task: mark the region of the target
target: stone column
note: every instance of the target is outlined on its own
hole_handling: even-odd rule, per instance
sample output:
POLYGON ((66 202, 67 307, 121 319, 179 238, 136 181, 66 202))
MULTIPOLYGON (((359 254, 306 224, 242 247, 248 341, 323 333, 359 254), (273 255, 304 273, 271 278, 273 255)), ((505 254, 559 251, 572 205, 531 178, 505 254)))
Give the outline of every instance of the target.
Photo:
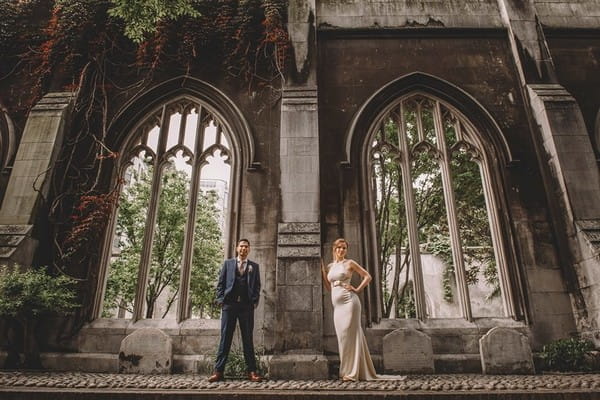
POLYGON ((327 360, 322 353, 322 286, 320 268, 320 220, 318 111, 315 60, 311 56, 314 52, 314 0, 291 0, 288 5, 288 27, 294 51, 295 62, 290 71, 283 92, 281 106, 280 156, 281 176, 281 221, 278 227, 278 243, 276 273, 276 331, 274 345, 275 355, 270 359, 269 370, 271 378, 324 379, 328 374, 327 360))
POLYGON ((585 336, 600 344, 600 304, 595 300, 600 292, 600 176, 590 138, 577 102, 560 84, 527 85, 535 119, 541 131, 545 157, 556 185, 554 193, 558 200, 563 206, 564 218, 566 222, 564 227, 572 257, 573 266, 577 274, 579 285, 585 304, 581 305, 583 312, 577 316, 578 330, 585 336))
MULTIPOLYGON (((570 93, 558 83, 554 67, 541 25, 539 24, 534 0, 498 0, 499 8, 508 31, 513 55, 516 64, 524 100, 529 109, 530 121, 540 168, 544 183, 555 236, 558 242, 558 253, 563 276, 571 299, 558 298, 558 291, 553 291, 551 295, 555 304, 572 302, 579 330, 600 345, 600 305, 594 300, 600 292, 600 253, 600 178, 590 139, 578 105, 570 93)), ((542 316, 538 315, 538 325, 542 316)), ((557 319, 558 313, 551 317, 557 319)))
POLYGON ((276 308, 277 312, 275 348, 277 354, 272 357, 269 368, 270 378, 325 379, 328 375, 327 359, 322 354, 323 349, 322 340, 323 334, 322 285, 320 270, 320 223, 301 222, 279 223, 276 282, 277 287, 276 298, 276 308))
POLYGON ((31 110, 25 126, 0 210, 0 263, 17 263, 24 266, 31 265, 38 241, 32 237, 33 226, 42 201, 49 195, 49 178, 52 173, 53 165, 61 149, 66 123, 70 110, 73 98, 73 93, 49 93, 41 99, 37 105, 31 110))

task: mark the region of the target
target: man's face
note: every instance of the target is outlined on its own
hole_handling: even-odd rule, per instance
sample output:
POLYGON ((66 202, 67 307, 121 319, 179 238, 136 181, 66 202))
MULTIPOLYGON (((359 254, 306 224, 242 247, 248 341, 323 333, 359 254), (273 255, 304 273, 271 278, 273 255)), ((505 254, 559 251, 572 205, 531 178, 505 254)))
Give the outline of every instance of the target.
POLYGON ((240 241, 237 246, 236 250, 238 255, 241 259, 246 259, 248 255, 250 250, 250 246, 248 242, 244 241, 240 241))

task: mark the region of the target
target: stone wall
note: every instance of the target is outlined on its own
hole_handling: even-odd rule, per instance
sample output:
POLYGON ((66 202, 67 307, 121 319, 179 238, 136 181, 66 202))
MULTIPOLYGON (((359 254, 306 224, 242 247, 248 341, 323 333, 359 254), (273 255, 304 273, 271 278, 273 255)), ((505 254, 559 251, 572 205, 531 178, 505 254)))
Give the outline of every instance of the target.
MULTIPOLYGON (((572 334, 575 330, 569 298, 552 231, 553 222, 550 216, 529 119, 528 103, 520 89, 519 79, 514 72, 515 63, 510 45, 503 31, 453 31, 429 29, 425 35, 411 29, 383 32, 349 29, 367 27, 369 23, 361 23, 372 14, 364 13, 367 17, 355 18, 340 30, 342 23, 322 23, 319 38, 319 79, 320 131, 328 134, 321 137, 321 154, 322 208, 328 234, 327 241, 333 241, 335 235, 345 234, 351 238, 350 254, 364 261, 362 250, 352 248, 353 243, 364 246, 361 228, 364 207, 361 203, 359 166, 355 158, 346 159, 339 142, 347 143, 352 118, 372 95, 383 86, 405 75, 419 71, 447 81, 474 98, 495 120, 505 138, 513 158, 511 163, 500 166, 506 190, 504 194, 512 227, 519 266, 528 295, 528 315, 536 321, 533 327, 534 345, 539 348, 542 343, 572 334)), ((403 23, 396 21, 395 28, 404 28, 403 23)), ((328 9, 320 21, 327 21, 328 9)), ((352 15, 359 15, 359 11, 348 11, 352 15)), ((322 8, 331 6, 321 3, 322 8)), ((358 4, 352 3, 350 10, 358 4)))
POLYGON ((441 0, 422 2, 404 0, 400 1, 384 0, 361 0, 343 1, 318 1, 317 8, 317 21, 319 29, 386 29, 431 27, 462 28, 496 28, 502 26, 497 0, 441 0))
MULTIPOLYGON (((272 89, 251 89, 218 71, 193 77, 213 86, 235 105, 248 123, 254 154, 242 170, 239 206, 233 218, 240 221, 232 238, 246 237, 252 242, 250 257, 261 265, 262 299, 256 313, 255 343, 270 353, 280 353, 278 375, 285 376, 290 361, 323 367, 322 353, 337 353, 329 293, 321 293, 318 258, 330 259, 330 244, 340 235, 350 240, 349 256, 372 270, 365 226, 369 209, 361 184, 363 172, 356 146, 365 131, 352 132, 353 122, 376 93, 399 82, 437 83, 470 101, 454 105, 478 127, 484 127, 488 142, 493 144, 503 227, 519 303, 517 319, 458 321, 377 320, 377 294, 372 283, 361 297, 371 350, 380 364, 384 336, 397 328, 419 329, 431 336, 437 370, 451 370, 458 353, 471 363, 477 356, 479 338, 494 326, 505 326, 532 337, 534 351, 551 340, 577 333, 573 313, 587 313, 589 325, 578 327, 593 336, 600 325, 600 281, 594 244, 596 215, 586 205, 596 189, 586 190, 587 179, 571 179, 576 173, 597 175, 586 133, 591 137, 598 159, 600 146, 594 134, 600 107, 600 4, 594 0, 445 0, 419 1, 333 0, 315 1, 291 0, 289 25, 294 47, 290 75, 272 89), (575 127, 577 131, 564 147, 559 144, 575 127), (578 215, 591 222, 586 225, 577 220, 578 215)), ((69 345, 82 354, 116 354, 121 340, 132 331, 147 326, 163 329, 173 340, 174 366, 177 371, 198 371, 198 365, 214 354, 218 337, 218 321, 132 322, 97 320, 86 326, 69 345)), ((139 93, 125 90, 110 103, 109 126, 139 93)), ((118 148, 129 131, 110 128, 109 147, 118 148)), ((14 223, 16 199, 5 199, 3 222, 14 223)), ((75 275, 96 276, 99 265, 81 265, 75 275)), ((174 78, 167 70, 158 72, 149 88, 174 78)), ((62 326, 55 326, 46 336, 49 342, 55 341, 62 326)), ((82 312, 76 325, 97 317, 82 312)), ((451 102, 454 98, 441 90, 438 94, 451 102)), ((228 256, 235 254, 233 242, 227 250, 228 256)), ((44 136, 41 127, 34 138, 44 136)), ((86 302, 96 294, 86 293, 86 302)))
POLYGON ((600 159, 600 146, 599 139, 594 133, 596 126, 596 120, 600 107, 600 74, 595 72, 600 71, 600 32, 578 32, 574 30, 555 31, 549 30, 546 36, 559 81, 577 101, 582 113, 588 131, 596 152, 596 156, 600 159))
POLYGON ((545 27, 554 28, 567 28, 571 29, 582 28, 588 28, 597 29, 600 25, 600 6, 597 1, 593 0, 534 0, 535 5, 540 21, 545 27))

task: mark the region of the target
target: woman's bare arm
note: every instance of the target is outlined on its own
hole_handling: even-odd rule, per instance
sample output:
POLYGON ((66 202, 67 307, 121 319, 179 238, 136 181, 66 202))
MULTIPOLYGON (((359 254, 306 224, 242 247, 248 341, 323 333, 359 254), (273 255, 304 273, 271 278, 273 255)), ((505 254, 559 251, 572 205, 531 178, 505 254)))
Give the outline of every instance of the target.
POLYGON ((322 259, 321 260, 321 271, 324 287, 329 291, 331 291, 331 284, 328 279, 327 276, 327 271, 322 259))
POLYGON ((351 290, 357 293, 361 292, 370 282, 372 278, 369 272, 353 260, 349 260, 349 263, 351 271, 355 272, 361 276, 362 280, 360 284, 355 288, 351 286, 351 290))

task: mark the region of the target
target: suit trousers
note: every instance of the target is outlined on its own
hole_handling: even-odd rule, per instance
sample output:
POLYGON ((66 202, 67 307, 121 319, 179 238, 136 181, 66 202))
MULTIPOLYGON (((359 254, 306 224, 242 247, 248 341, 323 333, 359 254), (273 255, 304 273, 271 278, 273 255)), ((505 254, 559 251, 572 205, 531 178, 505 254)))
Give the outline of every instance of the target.
POLYGON ((225 366, 230 350, 237 322, 239 322, 243 348, 244 357, 247 371, 256 371, 256 361, 253 340, 254 316, 254 308, 252 304, 242 303, 225 303, 222 308, 221 321, 221 334, 219 346, 216 359, 215 370, 219 372, 224 372, 225 366))

